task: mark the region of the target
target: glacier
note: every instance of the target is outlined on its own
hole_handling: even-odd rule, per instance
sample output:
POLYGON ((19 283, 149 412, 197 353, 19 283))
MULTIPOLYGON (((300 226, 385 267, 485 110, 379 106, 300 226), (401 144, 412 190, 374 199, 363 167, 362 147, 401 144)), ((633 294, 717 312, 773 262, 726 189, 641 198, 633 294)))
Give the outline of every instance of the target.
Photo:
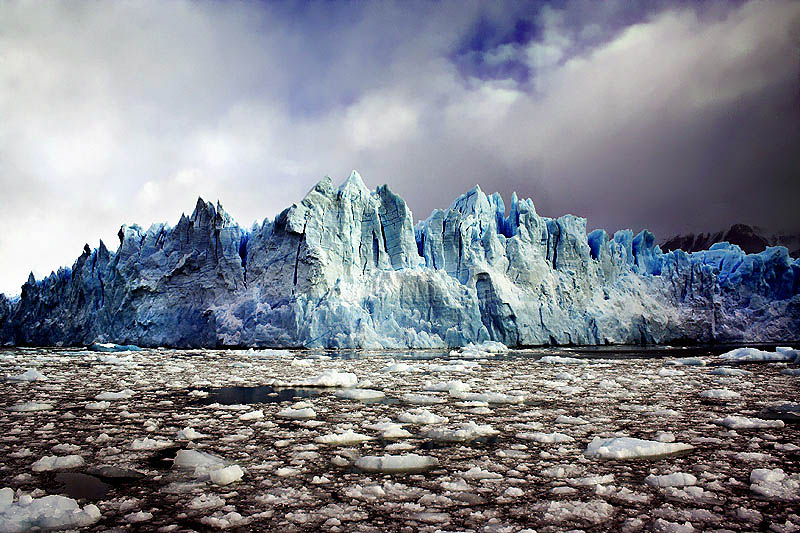
POLYGON ((248 230, 239 226, 220 206, 199 199, 191 216, 182 215, 177 225, 121 226, 117 251, 110 251, 102 241, 95 250, 87 245, 71 268, 62 268, 39 281, 31 274, 17 299, 0 295, 0 345, 87 345, 105 343, 158 347, 446 348, 491 341, 511 346, 721 342, 788 342, 800 338, 800 259, 792 259, 785 247, 769 247, 761 253, 746 254, 737 246, 722 241, 701 252, 662 251, 649 231, 586 232, 586 219, 571 215, 551 219, 537 214, 532 200, 512 197, 508 215, 500 194, 487 195, 477 186, 457 198, 450 206, 415 224, 409 206, 386 185, 370 191, 355 170, 338 188, 326 176, 299 202, 248 230))

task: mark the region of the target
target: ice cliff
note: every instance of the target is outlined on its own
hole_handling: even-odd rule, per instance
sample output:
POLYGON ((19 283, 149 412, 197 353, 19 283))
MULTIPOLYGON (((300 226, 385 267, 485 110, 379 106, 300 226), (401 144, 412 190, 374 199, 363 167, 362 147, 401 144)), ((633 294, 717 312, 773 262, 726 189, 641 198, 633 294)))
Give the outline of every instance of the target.
POLYGON ((445 347, 493 339, 512 346, 554 344, 657 343, 684 341, 788 341, 800 338, 800 260, 792 260, 783 246, 748 255, 736 246, 721 242, 702 252, 661 251, 650 232, 619 231, 610 236, 600 229, 586 234, 586 220, 569 214, 556 219, 538 216, 531 200, 512 197, 508 217, 502 198, 474 188, 415 226, 408 205, 385 185, 371 192, 355 171, 339 188, 326 176, 301 201, 249 231, 238 226, 220 206, 199 200, 192 216, 182 216, 175 228, 158 223, 145 230, 136 225, 121 227, 116 253, 101 245, 92 251, 87 245, 70 270, 63 268, 41 281, 31 276, 14 302, 0 295, 0 344, 81 345, 106 341, 147 346, 293 346, 346 348, 445 347))

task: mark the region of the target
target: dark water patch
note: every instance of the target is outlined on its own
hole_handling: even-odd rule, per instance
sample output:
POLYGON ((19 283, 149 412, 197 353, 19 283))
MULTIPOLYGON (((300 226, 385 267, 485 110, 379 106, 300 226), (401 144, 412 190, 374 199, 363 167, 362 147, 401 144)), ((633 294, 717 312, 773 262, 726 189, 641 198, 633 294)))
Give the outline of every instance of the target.
POLYGON ((58 490, 72 498, 94 500, 98 500, 104 497, 112 487, 95 476, 81 473, 65 472, 56 474, 54 480, 59 487, 58 490))
POLYGON ((109 465, 101 465, 99 466, 94 466, 87 469, 87 473, 97 477, 105 479, 125 481, 132 480, 137 480, 145 477, 145 474, 131 469, 109 465))
POLYGON ((195 405, 208 405, 216 403, 224 405, 254 404, 265 403, 277 403, 294 401, 298 399, 318 397, 321 389, 305 388, 280 388, 276 389, 270 386, 258 386, 254 387, 232 386, 233 387, 208 388, 200 389, 209 393, 207 397, 197 399, 191 403, 195 405))
POLYGON ((182 449, 180 446, 173 446, 156 451, 156 452, 145 460, 146 464, 151 467, 160 470, 167 470, 172 468, 177 452, 182 449))
POLYGON ((782 420, 787 423, 800 423, 800 404, 784 404, 777 406, 768 406, 759 413, 760 418, 782 420))

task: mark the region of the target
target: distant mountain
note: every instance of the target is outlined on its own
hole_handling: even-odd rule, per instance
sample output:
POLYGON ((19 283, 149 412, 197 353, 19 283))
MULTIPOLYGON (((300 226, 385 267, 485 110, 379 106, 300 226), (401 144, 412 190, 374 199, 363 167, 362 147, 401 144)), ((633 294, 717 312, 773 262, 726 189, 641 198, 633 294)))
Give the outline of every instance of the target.
POLYGON ((711 233, 688 234, 676 235, 664 240, 659 244, 664 251, 679 249, 689 252, 707 250, 715 243, 725 241, 739 246, 746 254, 762 252, 767 246, 785 246, 789 251, 790 257, 800 257, 800 233, 796 234, 783 233, 771 234, 758 227, 742 224, 734 224, 728 230, 711 233))

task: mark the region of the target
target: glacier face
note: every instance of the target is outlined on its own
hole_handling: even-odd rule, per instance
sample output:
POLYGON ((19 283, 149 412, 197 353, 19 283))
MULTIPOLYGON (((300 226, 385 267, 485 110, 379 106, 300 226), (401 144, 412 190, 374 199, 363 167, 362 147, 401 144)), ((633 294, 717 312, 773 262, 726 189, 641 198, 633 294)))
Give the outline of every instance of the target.
POLYGON ((338 188, 326 176, 304 198, 271 220, 245 231, 219 206, 199 200, 192 216, 182 216, 177 226, 121 227, 117 252, 86 247, 71 269, 64 268, 41 281, 30 277, 17 301, 0 296, 0 344, 85 345, 96 341, 149 346, 293 346, 347 348, 445 347, 492 340, 512 346, 555 344, 657 343, 680 341, 790 341, 800 337, 800 260, 791 260, 785 248, 775 247, 749 256, 736 246, 721 242, 702 252, 661 252, 650 232, 617 231, 612 237, 600 229, 586 234, 586 220, 569 214, 556 219, 538 216, 531 200, 512 197, 508 217, 500 195, 487 195, 477 187, 458 197, 446 210, 437 210, 416 225, 405 202, 385 185, 371 192, 356 171, 338 188))

